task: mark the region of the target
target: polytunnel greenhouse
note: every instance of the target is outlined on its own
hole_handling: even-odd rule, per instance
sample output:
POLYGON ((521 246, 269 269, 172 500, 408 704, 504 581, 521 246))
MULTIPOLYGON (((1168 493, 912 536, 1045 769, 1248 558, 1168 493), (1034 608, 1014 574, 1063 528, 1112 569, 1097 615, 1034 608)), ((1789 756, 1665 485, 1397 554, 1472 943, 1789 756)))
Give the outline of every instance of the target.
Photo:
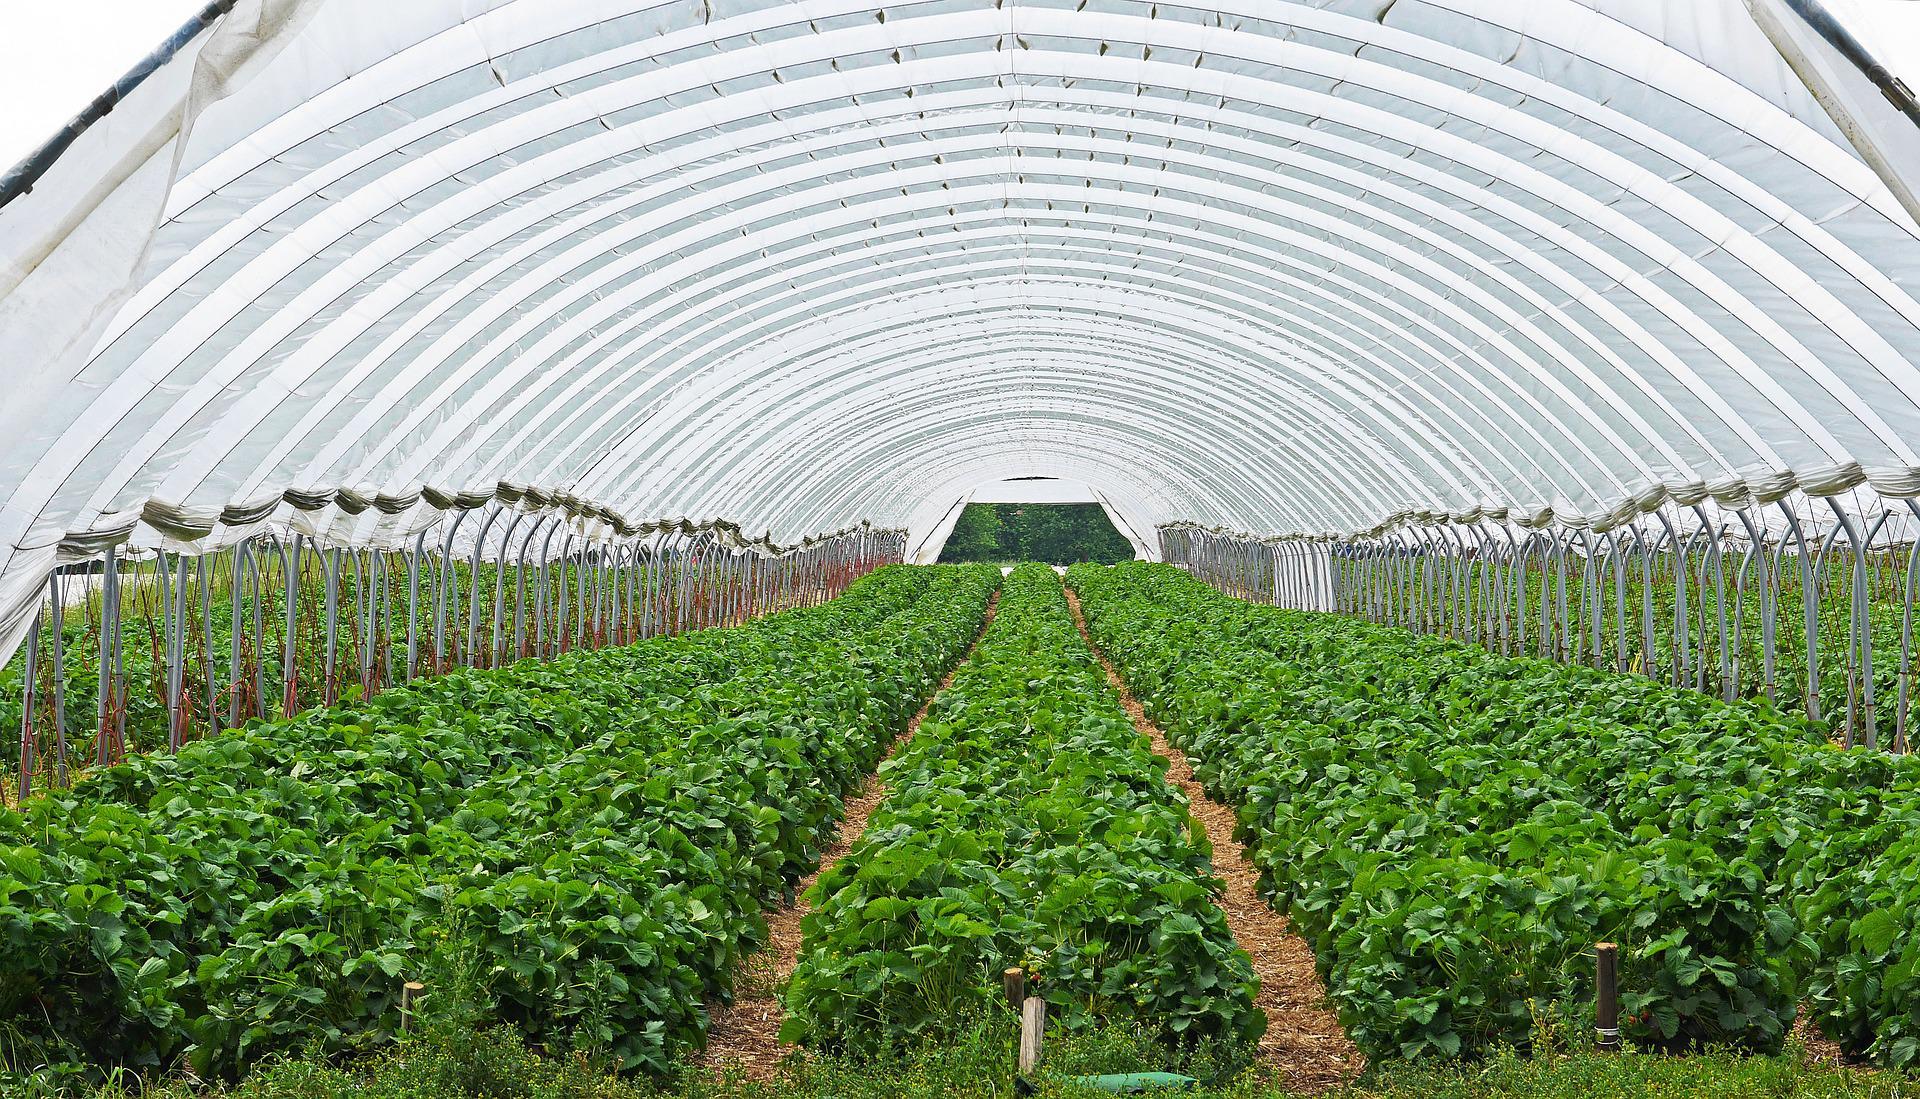
POLYGON ((1675 1072, 1671 1095, 1746 1095, 1782 1072, 1824 1095, 1893 1095, 1920 1082, 1920 737, 1920 101, 1920 17, 1866 18, 1872 0, 214 0, 0 182, 0 1094, 193 1096, 1094 1094, 1162 1086, 1232 1096, 1625 1095, 1627 1074, 1675 1072), (967 547, 1061 544, 1061 506, 1108 521, 1122 564, 937 563, 967 510, 967 547))

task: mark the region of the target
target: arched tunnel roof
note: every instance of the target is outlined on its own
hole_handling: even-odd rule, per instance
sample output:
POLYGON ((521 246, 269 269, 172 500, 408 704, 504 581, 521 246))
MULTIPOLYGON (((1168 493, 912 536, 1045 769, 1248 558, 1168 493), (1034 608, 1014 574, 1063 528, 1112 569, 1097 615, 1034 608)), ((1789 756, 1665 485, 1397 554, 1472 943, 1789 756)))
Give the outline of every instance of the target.
POLYGON ((881 5, 868 0, 240 0, 127 94, 0 215, 0 349, 10 381, 0 416, 0 549, 10 578, 126 530, 213 539, 292 500, 311 514, 338 500, 476 499, 500 484, 565 494, 634 516, 724 517, 783 540, 856 522, 926 527, 975 483, 1051 474, 1091 484, 1142 530, 1175 518, 1265 532, 1359 530, 1404 510, 1545 509, 1582 522, 1678 493, 1872 484, 1894 494, 1920 487, 1920 228, 1740 0, 925 0, 881 5))

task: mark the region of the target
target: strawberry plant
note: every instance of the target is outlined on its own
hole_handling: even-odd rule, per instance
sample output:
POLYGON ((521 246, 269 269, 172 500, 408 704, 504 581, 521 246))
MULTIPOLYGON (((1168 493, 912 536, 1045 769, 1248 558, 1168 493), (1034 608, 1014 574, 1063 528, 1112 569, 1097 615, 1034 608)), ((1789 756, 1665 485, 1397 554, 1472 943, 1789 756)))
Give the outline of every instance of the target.
POLYGON ((705 1031, 704 1001, 727 993, 734 964, 765 935, 761 910, 786 898, 832 832, 841 800, 968 644, 999 577, 993 568, 883 569, 831 603, 754 622, 487 671, 459 671, 343 706, 194 743, 176 755, 142 755, 0 818, 0 1019, 51 1059, 83 1057, 103 1066, 192 1063, 203 1072, 232 1073, 269 1051, 314 1043, 335 1047, 392 1031, 402 979, 466 985, 484 1014, 518 1024, 538 1042, 601 1045, 630 1067, 665 1072, 705 1031))
POLYGON ((1448 1055, 1529 1040, 1538 1012, 1589 1009, 1593 941, 1621 942, 1627 1031, 1641 1043, 1674 1046, 1726 1041, 1768 1050, 1779 1046, 1821 947, 1803 928, 1804 894, 1790 879, 1823 835, 1804 783, 1835 756, 1816 730, 1761 703, 1729 704, 1643 679, 1527 659, 1502 658, 1475 647, 1338 617, 1280 610, 1232 600, 1164 566, 1072 570, 1096 642, 1117 661, 1150 714, 1195 758, 1197 775, 1219 796, 1240 806, 1241 828, 1276 900, 1311 944, 1350 1035, 1372 1057, 1448 1055))
POLYGON ((907 745, 881 769, 891 792, 852 851, 816 882, 800 962, 787 992, 786 1039, 870 1052, 890 1042, 938 1034, 1000 995, 1000 974, 1007 966, 1026 966, 1069 1030, 1113 1020, 1137 1021, 1180 1043, 1210 1038, 1250 1044, 1265 1022, 1253 1004, 1254 978, 1218 907, 1206 840, 1146 739, 1137 732, 1072 622, 1059 579, 1038 565, 1017 568, 1007 583, 997 619, 907 745))

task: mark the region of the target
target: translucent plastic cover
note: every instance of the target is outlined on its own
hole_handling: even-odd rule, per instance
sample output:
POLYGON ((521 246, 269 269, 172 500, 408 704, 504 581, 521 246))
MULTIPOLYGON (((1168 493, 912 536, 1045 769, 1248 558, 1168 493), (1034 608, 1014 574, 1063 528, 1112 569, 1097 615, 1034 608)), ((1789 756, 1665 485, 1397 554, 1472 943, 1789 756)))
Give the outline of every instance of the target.
MULTIPOLYGON (((1138 531, 1175 518, 1257 531, 1354 531, 1410 510, 1515 513, 1593 524, 1674 495, 1920 489, 1920 317, 1917 225, 1740 0, 1232 0, 929 0, 883 5, 849 0, 245 0, 73 146, 33 191, 0 211, 0 546, 7 584, 36 581, 63 542, 75 554, 107 538, 210 540, 296 513, 323 535, 362 542, 404 536, 427 507, 529 491, 632 518, 725 517, 781 540, 863 521, 928 531, 973 484, 1047 474, 1086 482, 1138 531)), ((1920 135, 1882 130, 1898 162, 1920 135)))

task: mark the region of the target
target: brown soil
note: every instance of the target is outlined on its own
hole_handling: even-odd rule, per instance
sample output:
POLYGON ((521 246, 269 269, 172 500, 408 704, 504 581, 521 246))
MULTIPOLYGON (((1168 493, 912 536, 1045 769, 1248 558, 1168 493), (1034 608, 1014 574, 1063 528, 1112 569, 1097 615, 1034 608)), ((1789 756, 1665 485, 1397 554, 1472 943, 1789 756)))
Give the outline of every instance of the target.
MULTIPOLYGON (((1331 1091, 1354 1079, 1364 1066, 1364 1059, 1345 1034, 1328 1002, 1309 947, 1257 891, 1258 873, 1234 839, 1235 810, 1209 797, 1198 781, 1186 756, 1148 719, 1113 666, 1088 637, 1088 643, 1137 728, 1171 764, 1167 777, 1187 794, 1194 818, 1202 825, 1213 848, 1213 870, 1227 885, 1218 903, 1237 942, 1249 955, 1260 986, 1256 1002, 1268 1019, 1268 1027, 1258 1046, 1257 1063, 1295 1092, 1331 1091)), ((1076 595, 1069 589, 1067 597, 1076 622, 1085 636, 1085 622, 1076 595)))
MULTIPOLYGON (((797 1048, 780 1042, 776 1036, 784 1018, 778 993, 794 972, 802 942, 801 922, 811 909, 803 897, 820 875, 833 866, 846 854, 888 792, 877 775, 869 775, 858 793, 847 800, 836 838, 823 853, 818 868, 800 881, 795 903, 768 914, 769 937, 763 948, 747 959, 737 977, 733 1004, 708 1003, 710 1025, 706 1049, 693 1060, 717 1071, 735 1070, 754 1080, 770 1080, 777 1075, 778 1065, 797 1048)), ((938 693, 945 690, 972 652, 972 645, 944 678, 885 754, 889 756, 916 732, 938 693)), ((993 593, 974 644, 994 620, 1000 593, 993 593)))
POLYGON ((1818 1065, 1862 1067, 1843 1053, 1839 1044, 1821 1033, 1808 1014, 1807 1008, 1803 1006, 1793 1024, 1791 1034, 1802 1044, 1807 1062, 1818 1065))

